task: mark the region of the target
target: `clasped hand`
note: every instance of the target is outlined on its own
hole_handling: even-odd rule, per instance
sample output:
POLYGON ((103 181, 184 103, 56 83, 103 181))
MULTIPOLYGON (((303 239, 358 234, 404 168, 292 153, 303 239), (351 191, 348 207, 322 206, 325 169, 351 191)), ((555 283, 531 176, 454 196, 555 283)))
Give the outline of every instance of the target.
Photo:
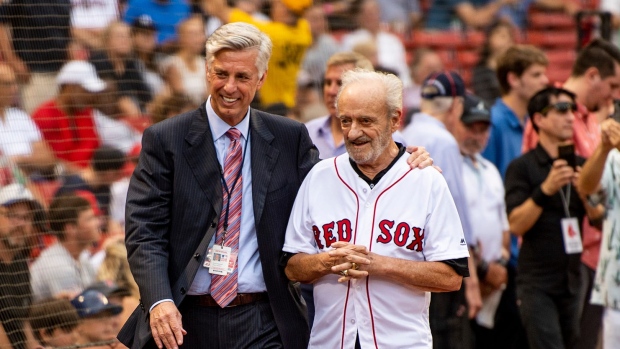
POLYGON ((330 245, 334 249, 328 252, 327 252, 330 257, 332 265, 331 269, 332 273, 341 275, 337 282, 346 282, 352 279, 360 279, 368 276, 368 270, 370 269, 372 257, 370 253, 365 246, 350 244, 346 242, 340 241, 330 245))

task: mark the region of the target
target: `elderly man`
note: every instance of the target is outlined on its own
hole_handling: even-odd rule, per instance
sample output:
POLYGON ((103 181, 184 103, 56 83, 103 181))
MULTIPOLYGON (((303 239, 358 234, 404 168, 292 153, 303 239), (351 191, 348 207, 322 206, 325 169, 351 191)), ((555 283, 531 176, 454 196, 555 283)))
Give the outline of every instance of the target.
POLYGON ((291 280, 314 284, 316 313, 309 348, 353 347, 357 340, 361 346, 433 348, 428 321, 429 292, 453 291, 461 287, 462 276, 468 275, 467 262, 468 253, 456 209, 445 180, 435 170, 413 170, 406 164, 405 148, 391 140, 391 134, 398 128, 402 110, 402 84, 396 76, 354 69, 344 74, 342 87, 337 100, 338 113, 343 131, 347 153, 320 163, 308 174, 298 193, 287 229, 284 246, 287 275, 291 280), (393 205, 406 200, 411 205, 393 205))

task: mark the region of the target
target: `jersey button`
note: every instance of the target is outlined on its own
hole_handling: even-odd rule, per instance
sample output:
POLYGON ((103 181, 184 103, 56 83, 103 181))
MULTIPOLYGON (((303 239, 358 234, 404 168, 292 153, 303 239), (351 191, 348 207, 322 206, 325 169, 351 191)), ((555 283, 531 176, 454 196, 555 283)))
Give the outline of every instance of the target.
POLYGON ((366 202, 365 207, 369 208, 367 207, 370 207, 370 203, 367 203, 366 202))
POLYGON ((355 324, 355 319, 351 319, 351 323, 354 324, 355 324))
POLYGON ((364 188, 363 191, 365 194, 367 191, 367 189, 364 188))

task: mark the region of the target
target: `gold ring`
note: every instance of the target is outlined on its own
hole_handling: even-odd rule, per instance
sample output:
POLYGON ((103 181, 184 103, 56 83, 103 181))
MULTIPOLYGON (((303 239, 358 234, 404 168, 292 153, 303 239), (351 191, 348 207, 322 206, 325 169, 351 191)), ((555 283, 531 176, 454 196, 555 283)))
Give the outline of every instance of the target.
POLYGON ((351 269, 356 270, 360 269, 359 268, 358 264, 354 262, 351 263, 352 265, 351 269))
POLYGON ((344 277, 348 277, 348 268, 347 270, 341 271, 341 275, 346 276, 344 277))

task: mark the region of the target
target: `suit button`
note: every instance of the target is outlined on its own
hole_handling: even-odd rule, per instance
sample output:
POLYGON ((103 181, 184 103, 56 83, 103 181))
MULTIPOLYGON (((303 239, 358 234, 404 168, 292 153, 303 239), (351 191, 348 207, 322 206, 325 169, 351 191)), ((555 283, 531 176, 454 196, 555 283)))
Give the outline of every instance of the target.
POLYGON ((199 259, 200 258, 200 254, 199 253, 195 253, 194 256, 195 259, 199 259))
POLYGON ((186 292, 185 288, 182 287, 180 290, 181 294, 183 294, 183 296, 186 292))
POLYGON ((216 227, 216 223, 214 222, 211 223, 211 228, 215 228, 216 227))

